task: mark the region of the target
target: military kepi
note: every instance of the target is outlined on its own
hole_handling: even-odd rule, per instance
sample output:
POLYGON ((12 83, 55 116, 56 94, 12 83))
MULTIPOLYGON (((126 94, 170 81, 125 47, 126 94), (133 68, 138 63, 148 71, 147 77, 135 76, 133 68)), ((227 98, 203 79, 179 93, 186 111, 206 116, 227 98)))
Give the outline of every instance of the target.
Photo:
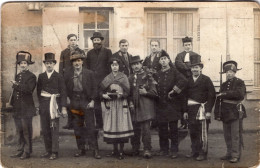
POLYGON ((192 54, 194 55, 190 55, 190 66, 192 67, 193 66, 200 65, 202 69, 204 65, 203 64, 201 61, 201 56, 197 54, 192 54))
POLYGON ((226 73, 227 71, 232 70, 233 72, 237 72, 237 71, 242 69, 238 69, 237 66, 237 62, 232 60, 228 61, 224 63, 223 64, 223 72, 221 73, 226 73))
POLYGON ((55 54, 50 52, 49 53, 45 53, 45 60, 43 60, 44 64, 46 62, 54 62, 56 65, 55 54))
POLYGON ((19 64, 20 64, 21 61, 25 61, 29 64, 34 64, 34 63, 32 60, 31 62, 32 56, 29 52, 25 51, 19 51, 16 56, 16 63, 19 64))

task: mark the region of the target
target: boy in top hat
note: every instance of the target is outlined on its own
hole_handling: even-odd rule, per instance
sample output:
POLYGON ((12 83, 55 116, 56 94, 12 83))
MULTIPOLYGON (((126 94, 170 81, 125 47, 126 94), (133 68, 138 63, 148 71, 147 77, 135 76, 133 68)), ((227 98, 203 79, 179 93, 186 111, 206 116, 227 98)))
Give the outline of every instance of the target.
POLYGON ((146 158, 151 158, 151 148, 152 150, 151 141, 150 124, 151 120, 155 118, 155 98, 158 96, 155 83, 153 77, 148 75, 148 72, 144 71, 142 63, 143 60, 140 59, 140 56, 133 56, 130 62, 132 68, 135 74, 131 74, 129 78, 131 94, 130 103, 130 108, 132 108, 132 118, 134 129, 134 137, 130 139, 133 149, 134 155, 139 154, 140 142, 141 134, 144 147, 144 151, 143 156, 146 158))
POLYGON ((192 76, 188 78, 188 84, 186 90, 185 88, 186 93, 187 101, 188 108, 184 114, 184 119, 188 119, 189 125, 191 144, 192 151, 190 155, 186 155, 186 157, 194 157, 198 161, 206 159, 208 146, 207 141, 207 134, 211 116, 211 111, 214 104, 215 98, 215 89, 213 84, 211 80, 208 76, 202 74, 203 65, 201 62, 201 56, 197 54, 190 58, 190 65, 192 76))
POLYGON ((178 120, 182 117, 180 112, 180 108, 185 105, 183 99, 182 91, 186 86, 187 81, 185 77, 179 72, 177 70, 174 66, 170 68, 169 62, 170 64, 170 58, 167 53, 162 51, 162 53, 159 58, 160 58, 159 62, 163 68, 156 74, 156 80, 158 84, 157 88, 159 99, 157 102, 156 119, 158 123, 159 129, 159 141, 161 150, 160 155, 168 155, 169 149, 169 138, 171 141, 171 145, 170 149, 171 153, 171 158, 176 158, 178 150, 178 120), (167 129, 170 128, 170 130, 167 129))
POLYGON ((242 102, 245 96, 246 92, 246 87, 243 80, 236 77, 236 72, 241 69, 237 69, 237 62, 233 61, 228 61, 223 64, 223 73, 226 73, 227 80, 221 86, 220 92, 217 96, 217 99, 215 107, 215 119, 223 122, 224 136, 227 148, 226 156, 221 157, 221 160, 228 160, 232 163, 238 162, 241 156, 241 146, 243 146, 242 131, 242 120, 246 117, 246 113, 245 108, 241 102, 242 102))
POLYGON ((14 108, 14 112, 13 116, 16 128, 16 135, 18 140, 17 149, 18 152, 10 157, 20 157, 20 159, 25 159, 30 158, 30 154, 32 151, 32 117, 36 115, 36 109, 34 103, 32 94, 36 86, 36 77, 33 73, 29 71, 29 65, 35 63, 31 61, 32 56, 29 52, 21 51, 16 54, 16 64, 19 64, 20 73, 15 76, 15 80, 11 81, 13 89, 12 101, 11 102, 14 108))
POLYGON ((119 46, 120 50, 112 55, 112 57, 115 57, 120 60, 119 71, 124 73, 125 75, 129 76, 132 72, 132 70, 130 66, 130 61, 132 57, 133 56, 129 53, 128 52, 129 42, 125 39, 123 39, 119 41, 119 46))
POLYGON ((76 139, 78 149, 79 151, 73 156, 78 157, 82 156, 86 154, 85 148, 86 142, 86 134, 89 141, 90 148, 94 151, 94 158, 99 159, 102 157, 99 155, 97 137, 95 134, 95 130, 94 111, 93 112, 94 105, 94 101, 97 96, 97 86, 95 80, 95 76, 93 72, 83 67, 83 63, 84 55, 79 52, 75 52, 71 55, 70 59, 73 66, 70 70, 66 71, 65 76, 65 83, 68 96, 70 100, 70 106, 69 108, 72 114, 73 120, 73 124, 74 132, 76 139))
POLYGON ((60 115, 64 117, 67 116, 67 108, 66 110, 67 101, 66 90, 64 80, 62 75, 58 73, 53 69, 56 64, 55 55, 54 53, 45 53, 45 60, 42 60, 47 70, 43 73, 39 74, 37 86, 37 93, 40 106, 39 105, 39 110, 41 121, 41 128, 43 136, 45 147, 46 152, 41 157, 50 158, 48 159, 53 160, 58 157, 59 141, 58 143, 59 135, 59 119, 60 115), (59 113, 61 110, 62 114, 59 113))
MULTIPOLYGON (((64 75, 66 70, 70 69, 72 66, 70 60, 71 53, 77 51, 83 53, 85 52, 78 47, 77 42, 77 35, 75 34, 69 34, 67 37, 68 47, 62 51, 60 55, 59 72, 63 77, 64 75)), ((65 129, 72 129, 72 116, 69 110, 68 112, 68 117, 67 124, 64 126, 62 127, 65 129)))

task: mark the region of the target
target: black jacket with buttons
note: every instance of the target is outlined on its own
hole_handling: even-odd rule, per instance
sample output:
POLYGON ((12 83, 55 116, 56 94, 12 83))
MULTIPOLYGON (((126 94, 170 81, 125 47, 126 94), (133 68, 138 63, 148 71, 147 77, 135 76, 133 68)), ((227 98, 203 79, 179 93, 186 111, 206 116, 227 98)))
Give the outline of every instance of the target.
POLYGON ((128 59, 128 63, 125 59, 121 51, 119 51, 115 53, 111 56, 114 57, 120 60, 119 65, 119 71, 124 73, 127 77, 128 76, 131 74, 132 74, 132 69, 129 63, 132 57, 132 55, 128 53, 127 52, 128 59))
POLYGON ((220 118, 221 120, 225 122, 232 121, 230 120, 235 120, 239 118, 239 113, 238 109, 237 104, 230 103, 224 102, 226 100, 236 102, 240 102, 243 100, 246 93, 246 87, 244 81, 238 78, 234 77, 233 79, 229 80, 228 80, 221 85, 221 91, 219 91, 223 94, 222 96, 217 99, 215 107, 215 118, 221 117, 220 118), (220 109, 220 100, 219 98, 221 98, 221 112, 220 109))
POLYGON ((14 108, 14 117, 20 118, 24 118, 31 117, 35 115, 36 115, 36 110, 32 94, 36 86, 36 77, 33 73, 28 70, 24 72, 22 72, 16 75, 15 80, 19 84, 14 84, 13 87, 14 90, 12 98, 12 102, 11 102, 14 108))

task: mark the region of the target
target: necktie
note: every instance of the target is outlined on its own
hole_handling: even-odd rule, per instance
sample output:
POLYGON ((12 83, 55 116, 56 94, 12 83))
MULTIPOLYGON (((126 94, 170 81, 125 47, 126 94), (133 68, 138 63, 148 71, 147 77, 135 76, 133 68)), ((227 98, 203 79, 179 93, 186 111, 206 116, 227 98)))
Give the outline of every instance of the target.
POLYGON ((126 52, 125 54, 123 54, 126 61, 128 64, 128 56, 126 52))

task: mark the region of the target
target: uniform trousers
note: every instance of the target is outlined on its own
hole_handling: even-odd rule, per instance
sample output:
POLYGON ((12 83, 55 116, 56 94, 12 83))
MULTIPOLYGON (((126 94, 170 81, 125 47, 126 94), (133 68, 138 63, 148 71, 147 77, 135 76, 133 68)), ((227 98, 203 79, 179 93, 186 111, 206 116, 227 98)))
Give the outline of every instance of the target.
POLYGON ((140 140, 142 136, 143 147, 144 145, 144 150, 150 150, 152 149, 151 142, 150 122, 152 121, 148 120, 147 121, 137 122, 133 122, 134 135, 131 139, 131 144, 134 151, 136 151, 140 149, 140 140))
POLYGON ((16 130, 17 149, 18 151, 22 151, 28 153, 32 153, 32 117, 24 118, 20 118, 14 117, 14 119, 16 130))
POLYGON ((231 156, 236 158, 240 158, 241 152, 240 135, 239 128, 240 120, 238 119, 234 120, 232 120, 228 122, 223 122, 223 126, 225 142, 226 142, 227 150, 226 156, 231 156))
POLYGON ((178 120, 174 121, 166 122, 160 122, 158 123, 159 131, 159 139, 160 149, 165 152, 168 152, 169 150, 169 138, 171 141, 171 146, 170 148, 171 152, 178 152, 178 120))

